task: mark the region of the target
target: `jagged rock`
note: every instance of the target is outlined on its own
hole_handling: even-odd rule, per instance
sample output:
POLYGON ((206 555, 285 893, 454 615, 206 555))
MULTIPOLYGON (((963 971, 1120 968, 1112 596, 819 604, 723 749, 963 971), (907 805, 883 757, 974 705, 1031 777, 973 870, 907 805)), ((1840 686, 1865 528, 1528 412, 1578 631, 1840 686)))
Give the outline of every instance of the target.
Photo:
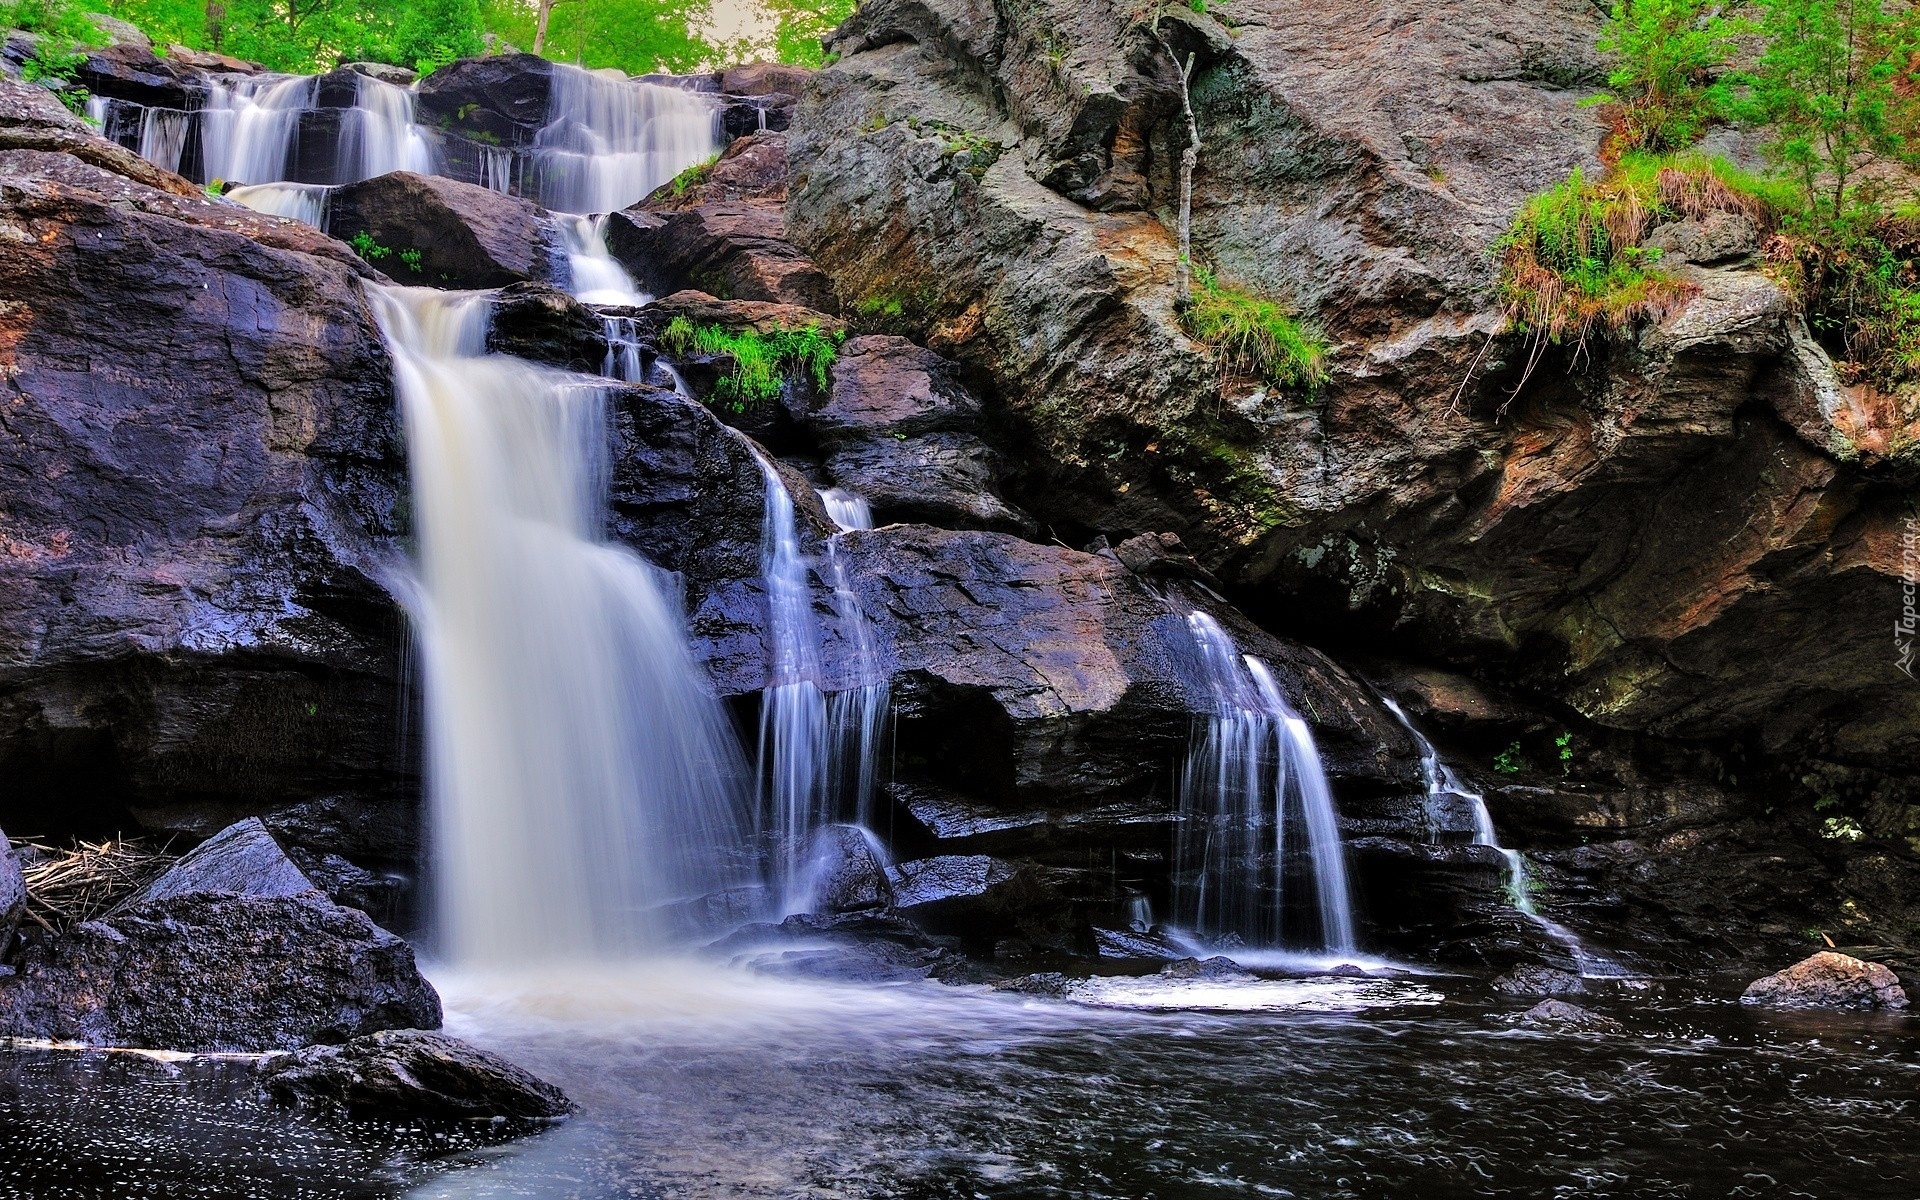
POLYGON ((101 34, 107 37, 110 47, 128 46, 150 51, 152 47, 151 37, 130 22, 105 13, 94 12, 85 14, 85 19, 101 34))
POLYGON ((260 64, 214 52, 197 50, 171 43, 166 46, 166 57, 168 61, 211 72, 222 73, 259 74, 266 69, 260 64))
POLYGON ((772 132, 784 132, 789 129, 797 100, 795 96, 782 93, 773 93, 768 95, 745 98, 728 97, 720 111, 722 131, 729 137, 737 138, 772 132))
POLYGON ((1894 973, 1884 966, 1831 951, 1821 951, 1781 971, 1750 983, 1741 996, 1742 1004, 1787 1008, 1855 1009, 1905 1009, 1910 1002, 1894 973))
POLYGON ((1174 979, 1200 979, 1222 981, 1249 982, 1258 978, 1232 959, 1216 955, 1203 960, 1190 957, 1183 958, 1168 964, 1160 973, 1174 979))
POLYGON ((801 93, 814 73, 813 69, 783 63, 753 62, 729 67, 720 73, 720 91, 730 95, 751 97, 764 96, 777 93, 795 96, 801 93))
POLYGON ((1552 996, 1585 994, 1587 990, 1584 980, 1577 974, 1546 967, 1528 965, 1515 968, 1495 980, 1493 984, 1494 991, 1504 995, 1521 996, 1552 996))
POLYGON ((943 856, 905 862, 888 871, 895 909, 916 920, 951 925, 965 922, 969 927, 1009 913, 1028 902, 1023 894, 1036 884, 1019 864, 982 855, 966 856, 943 856))
POLYGON ((806 868, 812 889, 814 911, 824 913, 843 913, 883 908, 889 905, 892 894, 883 856, 877 853, 872 835, 856 826, 831 825, 816 832, 805 856, 806 868))
POLYGON ((19 862, 3 830, 0 830, 0 961, 4 959, 11 946, 13 930, 24 913, 26 894, 19 862))
POLYGON ((487 338, 488 350, 583 373, 600 374, 607 348, 605 328, 599 317, 574 297, 546 283, 521 282, 502 288, 493 301, 487 338))
POLYGON ((1096 957, 1115 959, 1177 959, 1183 956, 1180 950, 1156 935, 1129 930, 1110 929, 1096 926, 1093 930, 1096 957))
POLYGON ((287 855, 259 818, 249 818, 231 826, 200 845, 158 877, 123 901, 119 907, 123 911, 153 902, 193 893, 217 893, 264 897, 296 896, 315 890, 315 885, 287 855))
POLYGON ((1574 1004, 1547 998, 1514 1019, 1515 1023, 1524 1027, 1545 1028, 1575 1032, 1604 1033, 1624 1033, 1626 1027, 1619 1021, 1574 1004))
POLYGON ((1001 530, 1030 536, 1038 532, 1038 524, 995 494, 1003 468, 998 454, 976 435, 964 433, 933 433, 914 438, 894 437, 843 441, 832 448, 823 465, 835 484, 867 498, 880 521, 925 522, 948 527, 1001 530))
POLYGON ((344 246, 309 226, 219 201, 80 129, 43 90, 55 150, 4 149, 20 122, 42 116, 0 81, 0 220, 15 238, 0 258, 1 474, 8 479, 0 596, 0 821, 55 836, 136 828, 208 836, 243 816, 273 814, 276 828, 319 831, 337 851, 379 843, 392 858, 410 857, 413 783, 401 740, 400 618, 380 579, 393 558, 405 483, 386 352, 360 286, 366 267, 344 246))
POLYGON ((419 73, 407 67, 387 63, 369 62, 349 62, 341 65, 337 70, 364 75, 400 87, 409 87, 419 79, 419 73))
MULTIPOLYGON (((38 86, 0 77, 0 152, 39 152, 70 156, 95 168, 173 195, 205 199, 199 188, 181 177, 147 162, 132 151, 97 135, 82 120, 70 113, 52 92, 38 86)), ((30 170, 38 160, 20 159, 16 168, 30 170)))
POLYGON ((631 210, 613 214, 607 225, 608 248, 646 290, 657 295, 692 288, 723 298, 797 305, 832 312, 838 305, 824 272, 786 240, 779 205, 744 201, 716 201, 694 208, 655 213, 631 210))
POLYGON ((1661 251, 1660 261, 1664 264, 1692 263, 1702 265, 1710 265, 1751 256, 1759 250, 1759 230, 1755 222, 1745 215, 1725 212, 1714 212, 1705 217, 1668 223, 1653 229, 1643 240, 1644 247, 1661 251))
POLYGON ((495 145, 519 146, 530 142, 547 121, 555 64, 534 54, 515 53, 457 60, 431 73, 419 83, 416 102, 422 123, 495 145))
POLYGON ((192 107, 207 90, 204 75, 174 61, 156 56, 150 46, 126 42, 86 53, 75 74, 75 80, 92 94, 149 106, 184 110, 192 107))
POLYGON ((301 896, 264 897, 197 893, 145 904, 27 947, 12 978, 0 979, 0 1036, 187 1051, 261 1051, 343 1040, 387 1028, 438 1028, 441 1018, 438 996, 416 968, 412 949, 357 910, 341 908, 313 891, 301 896))
POLYGON ((400 282, 445 287, 479 289, 553 277, 558 252, 550 218, 530 201, 452 179, 402 171, 353 184, 334 191, 329 204, 329 230, 345 241, 365 232, 385 253, 373 261, 400 282), (412 253, 418 253, 417 268, 407 260, 412 253))
POLYGON ((277 1102, 338 1108, 358 1117, 464 1120, 554 1121, 574 1112, 575 1104, 559 1089, 506 1060, 445 1034, 413 1029, 374 1032, 337 1045, 316 1045, 264 1060, 258 1069, 259 1087, 277 1102))
POLYGON ((787 162, 785 134, 765 133, 735 138, 714 162, 678 193, 671 185, 663 185, 635 208, 650 213, 686 211, 714 203, 759 201, 780 205, 787 197, 787 162))

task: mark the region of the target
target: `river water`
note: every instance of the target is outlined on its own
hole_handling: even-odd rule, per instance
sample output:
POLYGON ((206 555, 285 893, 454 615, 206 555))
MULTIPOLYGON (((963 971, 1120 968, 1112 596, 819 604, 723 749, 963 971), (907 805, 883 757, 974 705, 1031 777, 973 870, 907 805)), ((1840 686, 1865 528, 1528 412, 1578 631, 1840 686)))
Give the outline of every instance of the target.
POLYGON ((1626 1022, 1627 1034, 1581 1035, 1516 1030, 1473 980, 1118 981, 1077 1000, 917 983, 889 986, 804 983, 686 964, 528 983, 441 976, 451 1028, 561 1083, 582 1105, 574 1120, 529 1138, 488 1147, 482 1130, 368 1124, 268 1110, 245 1098, 245 1063, 203 1059, 168 1064, 124 1054, 0 1051, 0 1193, 10 1196, 399 1197, 1438 1197, 1913 1196, 1920 1193, 1920 1022, 1898 1017, 1785 1017, 1649 992, 1589 1002, 1626 1022))

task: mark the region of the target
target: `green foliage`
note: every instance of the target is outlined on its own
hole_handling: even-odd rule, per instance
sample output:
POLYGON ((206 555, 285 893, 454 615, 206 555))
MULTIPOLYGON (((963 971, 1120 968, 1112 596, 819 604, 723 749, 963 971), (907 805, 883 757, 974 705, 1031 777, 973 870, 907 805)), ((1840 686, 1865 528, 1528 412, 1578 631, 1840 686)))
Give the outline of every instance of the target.
POLYGON ((710 175, 719 156, 716 154, 683 169, 667 185, 675 197, 684 195, 689 189, 702 183, 710 175))
POLYGON ((662 343, 676 355, 726 356, 732 360, 732 370, 717 383, 713 399, 736 413, 778 398, 786 379, 796 376, 809 377, 817 388, 826 389, 844 333, 828 333, 813 325, 762 333, 750 329, 737 331, 676 316, 662 333, 662 343))
POLYGON ((1882 0, 1759 0, 1761 15, 1757 26, 1766 47, 1746 78, 1741 114, 1766 126, 1770 135, 1766 150, 1769 159, 1799 190, 1801 201, 1795 223, 1827 242, 1844 242, 1870 220, 1870 197, 1860 194, 1860 170, 1877 156, 1895 157, 1905 152, 1893 120, 1908 64, 1920 46, 1911 9, 1882 0))
POLYGON ((821 40, 852 13, 855 0, 763 0, 762 11, 774 21, 771 36, 753 47, 754 51, 776 61, 817 68, 826 65, 821 40))
MULTIPOLYGON (((614 67, 631 73, 688 72, 738 58, 731 47, 718 45, 701 34, 714 24, 710 0, 559 0, 552 9, 543 53, 550 58, 592 68, 614 67)), ((536 0, 480 0, 481 27, 522 50, 533 46, 538 14, 536 0)))
POLYGON ((1281 304, 1221 283, 1209 270, 1195 269, 1196 287, 1191 303, 1180 314, 1187 334, 1210 349, 1225 369, 1257 377, 1279 388, 1317 388, 1327 377, 1325 344, 1320 338, 1302 327, 1281 304))
POLYGON ((1563 732, 1553 740, 1562 774, 1570 774, 1574 755, 1572 747, 1573 735, 1569 732, 1563 732))
POLYGON ((170 43, 193 47, 203 46, 208 28, 207 0, 108 0, 98 8, 135 25, 154 40, 157 49, 170 43))
POLYGON ((1532 769, 1531 763, 1524 756, 1520 742, 1516 741, 1494 757, 1493 769, 1500 774, 1518 774, 1532 769))
POLYGON ((0 30, 16 29, 39 35, 41 40, 38 56, 71 54, 77 45, 92 45, 101 42, 99 31, 86 16, 83 8, 72 0, 0 0, 0 30))
POLYGON ((1728 95, 1725 83, 1715 77, 1733 49, 1739 27, 1720 13, 1723 6, 1702 0, 1615 0, 1598 45, 1614 62, 1607 80, 1620 104, 1617 149, 1675 150, 1687 147, 1699 138, 1709 123, 1727 111, 1728 95))
POLYGON ((398 251, 398 258, 409 270, 416 274, 422 271, 423 254, 419 249, 409 248, 398 251))
POLYGON ((349 246, 363 259, 371 262, 385 258, 393 253, 392 249, 379 243, 369 231, 363 229, 356 232, 348 241, 349 246))

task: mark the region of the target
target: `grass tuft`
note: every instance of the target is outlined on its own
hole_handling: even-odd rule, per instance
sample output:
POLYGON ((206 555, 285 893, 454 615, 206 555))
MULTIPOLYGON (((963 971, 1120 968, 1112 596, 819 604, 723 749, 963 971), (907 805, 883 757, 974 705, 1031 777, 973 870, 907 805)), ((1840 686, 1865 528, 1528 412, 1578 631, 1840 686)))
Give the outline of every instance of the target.
POLYGON ((1301 326, 1282 304, 1223 284, 1209 271, 1196 267, 1194 275, 1196 286, 1191 303, 1181 314, 1187 333, 1212 351, 1223 368, 1231 372, 1257 377, 1276 387, 1315 389, 1327 379, 1327 347, 1318 336, 1301 326))
POLYGON ((675 355, 695 354, 730 357, 733 369, 717 382, 713 399, 736 413, 778 398, 786 380, 795 375, 810 378, 816 387, 825 389, 844 334, 823 332, 817 325, 763 333, 750 330, 733 331, 721 326, 695 322, 684 316, 675 316, 662 333, 662 343, 675 355))

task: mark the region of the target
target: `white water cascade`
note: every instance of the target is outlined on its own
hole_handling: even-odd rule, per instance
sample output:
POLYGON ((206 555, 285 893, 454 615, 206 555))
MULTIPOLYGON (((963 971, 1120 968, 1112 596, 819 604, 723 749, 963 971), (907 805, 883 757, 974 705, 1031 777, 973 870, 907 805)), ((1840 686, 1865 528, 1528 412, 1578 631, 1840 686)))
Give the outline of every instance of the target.
POLYGON ((857 672, 855 686, 829 692, 821 629, 813 609, 809 562, 802 551, 792 496, 772 462, 759 457, 765 488, 762 571, 768 602, 769 683, 763 691, 759 738, 761 811, 767 815, 773 837, 773 873, 785 912, 803 911, 812 897, 806 858, 813 833, 829 824, 869 821, 878 774, 879 745, 888 707, 888 687, 878 662, 869 626, 852 592, 833 540, 829 539, 822 574, 832 588, 835 615, 857 672))
POLYGON ((411 463, 416 561, 401 589, 416 629, 424 665, 434 896, 443 952, 460 965, 494 965, 539 960, 603 960, 631 955, 671 937, 682 904, 740 884, 747 829, 744 769, 725 717, 690 654, 675 593, 655 568, 601 536, 607 469, 606 392, 582 378, 485 352, 489 294, 371 287, 370 295, 393 356, 411 463))
POLYGON ((719 114, 712 104, 693 92, 570 67, 558 67, 553 71, 547 123, 535 138, 532 156, 538 172, 538 201, 557 212, 605 214, 634 204, 689 165, 712 155, 719 145, 719 114))
POLYGON ((637 307, 648 303, 651 297, 641 291, 628 271, 612 256, 607 244, 605 232, 606 215, 555 214, 565 249, 569 268, 568 292, 586 304, 637 307))
POLYGON ((216 78, 197 117, 200 135, 201 182, 223 181, 246 184, 286 182, 301 112, 315 107, 318 77, 264 75, 216 78))
POLYGON ((1382 702, 1406 730, 1419 749, 1428 796, 1429 818, 1437 825, 1445 808, 1455 803, 1466 804, 1473 826, 1473 844, 1495 850, 1506 864, 1508 898, 1516 910, 1567 952, 1584 975, 1612 975, 1621 973, 1617 965, 1587 949, 1575 932, 1541 913, 1534 902, 1522 852, 1502 846, 1497 839, 1492 817, 1483 795, 1464 784, 1445 763, 1432 743, 1422 734, 1394 699, 1382 696, 1382 702))
POLYGON ((1256 945, 1277 946, 1302 923, 1288 915, 1289 861, 1288 832, 1295 825, 1304 832, 1320 951, 1347 954, 1356 948, 1349 884, 1332 795, 1309 728, 1281 694, 1265 661, 1242 652, 1213 617, 1197 610, 1186 619, 1211 696, 1211 711, 1189 754, 1181 785, 1180 868, 1192 876, 1181 888, 1179 918, 1204 939, 1236 935, 1256 945))

